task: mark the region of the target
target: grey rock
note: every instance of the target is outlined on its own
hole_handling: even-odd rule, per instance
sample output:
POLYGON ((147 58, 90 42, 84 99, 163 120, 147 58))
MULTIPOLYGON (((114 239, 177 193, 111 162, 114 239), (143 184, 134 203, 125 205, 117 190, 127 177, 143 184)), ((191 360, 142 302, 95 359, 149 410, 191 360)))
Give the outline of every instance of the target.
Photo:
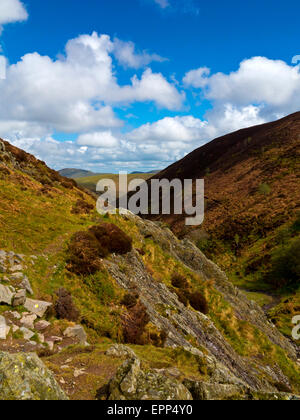
POLYGON ((0 251, 0 259, 6 259, 7 257, 7 253, 5 251, 1 250, 0 251))
POLYGON ((115 400, 169 400, 177 400, 187 401, 192 400, 192 395, 185 386, 178 381, 170 379, 153 371, 144 371, 141 367, 141 363, 139 359, 134 358, 126 361, 118 370, 116 375, 110 382, 108 386, 108 400, 115 400))
POLYGON ((24 327, 31 329, 34 329, 34 323, 37 318, 37 315, 33 314, 29 315, 24 315, 20 321, 24 327))
POLYGON ((19 286, 22 288, 23 288, 31 295, 33 295, 33 291, 31 285, 27 276, 26 275, 22 281, 19 286))
POLYGON ((44 320, 40 320, 42 321, 38 321, 35 325, 35 328, 40 331, 43 331, 47 329, 51 324, 48 322, 44 320))
POLYGON ((108 356, 118 357, 135 358, 136 358, 136 355, 133 350, 126 346, 124 345, 116 344, 112 346, 106 351, 106 355, 108 356))
POLYGON ((35 314, 39 317, 41 318, 45 315, 47 311, 52 305, 53 304, 48 302, 35 300, 29 299, 27 298, 24 304, 25 309, 26 309, 30 312, 31 312, 35 314))
POLYGON ((46 401, 67 400, 67 397, 56 381, 53 375, 46 367, 36 354, 28 354, 24 353, 16 354, 9 354, 0 352, 0 370, 1 374, 0 389, 0 400, 17 400, 15 401, 26 400, 28 401, 33 400, 46 401))
POLYGON ((80 344, 85 345, 87 344, 87 335, 84 329, 81 325, 75 325, 77 326, 67 328, 64 332, 64 336, 70 338, 75 338, 79 340, 80 344))
POLYGON ((3 316, 0 316, 0 340, 6 340, 6 338, 10 330, 10 327, 7 325, 6 320, 3 316))
POLYGON ((20 330, 23 334, 24 339, 29 341, 35 334, 35 333, 30 330, 29 329, 25 327, 21 327, 20 330))
POLYGON ((13 306, 15 307, 19 306, 24 305, 24 304, 26 300, 26 291, 25 289, 21 289, 17 291, 13 299, 13 306))
POLYGON ((17 265, 13 265, 10 269, 10 271, 14 273, 17 272, 22 272, 23 270, 23 266, 19 264, 17 265))
POLYGON ((21 272, 16 272, 10 275, 11 280, 15 281, 22 280, 24 278, 24 274, 21 272))
POLYGON ((0 305, 1 303, 3 304, 12 305, 12 301, 14 296, 14 290, 13 288, 8 286, 4 286, 0 284, 0 305))

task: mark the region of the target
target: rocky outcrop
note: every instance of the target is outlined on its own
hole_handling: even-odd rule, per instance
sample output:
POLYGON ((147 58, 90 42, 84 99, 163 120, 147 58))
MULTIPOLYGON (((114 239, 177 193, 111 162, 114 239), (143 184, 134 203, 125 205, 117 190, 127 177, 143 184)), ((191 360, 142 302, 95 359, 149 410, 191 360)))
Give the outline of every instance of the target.
POLYGON ((34 295, 30 282, 24 271, 29 265, 33 266, 35 264, 37 257, 33 255, 27 256, 0 250, 0 266, 2 269, 0 272, 0 305, 10 306, 12 310, 7 310, 0 315, 0 350, 13 352, 26 351, 24 352, 50 350, 56 352, 64 348, 74 344, 87 344, 87 336, 82 326, 71 324, 64 336, 61 330, 61 336, 57 337, 57 330, 54 325, 44 319, 48 315, 49 309, 54 305, 50 302, 37 300, 27 297, 27 294, 34 295))
MULTIPOLYGON (((259 359, 250 359, 240 356, 223 336, 210 318, 185 306, 179 302, 177 295, 170 291, 165 284, 154 280, 151 274, 146 268, 137 251, 133 251, 125 256, 117 256, 105 262, 106 268, 119 285, 125 289, 137 293, 145 306, 152 322, 158 329, 167 333, 166 347, 182 347, 197 354, 204 360, 210 371, 210 383, 229 385, 245 386, 255 390, 263 390, 267 392, 273 392, 277 390, 273 383, 282 383, 289 389, 289 380, 278 366, 267 366, 260 364, 259 359), (193 337, 198 348, 193 348, 187 337, 193 337), (198 349, 205 348, 205 353, 198 349)), ((238 319, 251 324, 261 331, 271 342, 279 346, 288 354, 291 359, 296 360, 295 349, 268 320, 261 308, 251 301, 228 281, 225 274, 202 254, 190 241, 179 241, 169 229, 163 228, 157 224, 149 221, 145 221, 134 215, 127 214, 122 217, 132 220, 140 232, 142 239, 151 238, 168 254, 181 262, 187 267, 202 277, 204 281, 214 279, 214 286, 224 299, 233 309, 238 319)))
POLYGON ((111 381, 108 386, 108 400, 183 400, 185 401, 192 400, 192 395, 185 386, 176 380, 172 380, 152 370, 142 370, 140 359, 134 358, 126 361, 119 369, 115 377, 111 381))
POLYGON ((66 400, 68 399, 55 380, 52 374, 35 354, 9 354, 0 352, 0 400, 66 400))

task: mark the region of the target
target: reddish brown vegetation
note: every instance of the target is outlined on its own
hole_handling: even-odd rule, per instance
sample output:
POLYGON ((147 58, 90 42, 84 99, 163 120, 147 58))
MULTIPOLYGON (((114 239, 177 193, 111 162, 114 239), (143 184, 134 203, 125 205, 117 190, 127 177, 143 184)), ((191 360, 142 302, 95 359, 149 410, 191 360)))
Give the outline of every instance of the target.
POLYGON ((122 255, 127 253, 132 250, 132 239, 119 228, 115 225, 110 223, 104 223, 97 225, 90 228, 90 232, 94 235, 104 249, 105 249, 110 253, 114 253, 122 255))
MULTIPOLYGON (((247 245, 250 239, 254 240, 265 235, 284 222, 291 220, 295 216, 300 200, 299 176, 300 164, 300 112, 278 121, 238 131, 219 138, 194 151, 153 178, 166 178, 170 180, 175 178, 186 179, 198 179, 205 178, 206 209, 204 223, 202 227, 210 236, 228 242, 235 251, 236 245, 235 237, 239 234, 240 247, 247 245), (269 186, 269 191, 267 195, 262 194, 260 190, 262 185, 269 186)), ((188 233, 185 226, 185 215, 161 215, 154 218, 165 220, 180 237, 188 233)))
POLYGON ((175 275, 174 273, 171 279, 172 286, 176 288, 184 289, 188 289, 189 285, 188 281, 186 279, 183 275, 179 274, 176 273, 175 275))
POLYGON ((149 316, 144 305, 140 301, 135 306, 130 309, 123 317, 123 334, 125 343, 131 344, 142 345, 146 345, 145 335, 145 331, 146 327, 150 320, 149 316))
POLYGON ((209 314, 209 306, 207 301, 204 295, 198 291, 194 291, 192 286, 190 285, 188 281, 182 274, 174 273, 171 279, 171 281, 173 288, 170 288, 171 291, 177 295, 179 301, 187 307, 189 303, 192 308, 204 314, 209 314))
POLYGON ((72 297, 70 292, 63 288, 60 288, 56 293, 58 298, 55 305, 55 309, 56 315, 58 319, 65 319, 72 322, 77 322, 79 318, 79 312, 75 305, 74 305, 72 297))
POLYGON ((71 240, 69 247, 69 257, 67 262, 68 264, 67 266, 68 270, 78 275, 87 275, 94 274, 102 268, 101 258, 106 256, 107 252, 101 246, 99 242, 94 235, 90 232, 86 232, 82 231, 74 234, 71 240))
POLYGON ((121 302, 121 305, 123 305, 127 308, 130 309, 137 305, 139 295, 136 294, 128 293, 126 293, 121 302))
POLYGON ((94 205, 89 203, 86 201, 82 199, 79 199, 75 204, 72 209, 71 213, 74 214, 88 214, 94 209, 94 205))
POLYGON ((101 259, 106 257, 111 253, 124 254, 132 250, 132 240, 123 231, 113 224, 103 223, 92 227, 87 231, 77 232, 71 239, 68 252, 69 254, 68 263, 67 267, 69 271, 79 275, 89 275, 94 274, 102 268, 101 259))
POLYGON ((189 301, 192 308, 204 314, 208 314, 209 312, 209 308, 208 303, 205 297, 199 292, 195 292, 190 294, 189 295, 189 301))

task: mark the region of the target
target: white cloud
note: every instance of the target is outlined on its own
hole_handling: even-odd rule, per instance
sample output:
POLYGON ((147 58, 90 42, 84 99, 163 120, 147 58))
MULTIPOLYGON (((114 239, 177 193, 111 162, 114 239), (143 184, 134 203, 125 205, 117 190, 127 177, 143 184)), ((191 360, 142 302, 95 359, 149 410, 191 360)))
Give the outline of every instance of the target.
POLYGON ((207 77, 210 73, 210 69, 204 67, 194 70, 192 70, 187 73, 186 74, 183 79, 183 83, 187 86, 191 86, 195 88, 202 88, 206 86, 207 84, 207 77))
POLYGON ((146 66, 152 62, 161 62, 166 61, 166 59, 156 54, 150 54, 146 51, 136 52, 135 48, 135 44, 132 42, 125 42, 115 37, 113 44, 114 44, 113 52, 119 63, 125 67, 133 68, 137 69, 146 66))
POLYGON ((263 57, 253 57, 242 62, 238 70, 229 74, 217 73, 210 76, 207 68, 202 68, 188 72, 184 78, 184 83, 196 88, 202 87, 205 97, 219 106, 221 104, 230 104, 237 107, 244 107, 250 105, 260 105, 260 112, 267 118, 276 118, 282 115, 299 110, 300 102, 300 66, 290 66, 283 61, 279 60, 273 60, 263 57))
POLYGON ((189 143, 199 139, 199 134, 206 124, 206 123, 192 116, 188 116, 180 117, 179 116, 172 118, 168 117, 151 124, 148 123, 136 129, 127 135, 128 139, 137 143, 157 143, 166 141, 169 142, 180 142, 189 143))
POLYGON ((116 77, 111 55, 115 46, 109 36, 95 33, 91 35, 83 35, 68 42, 66 48, 66 55, 54 60, 47 56, 42 56, 37 53, 27 54, 17 63, 7 67, 6 80, 0 80, 0 120, 5 121, 14 120, 19 123, 36 123, 49 128, 49 134, 55 130, 70 133, 83 133, 120 127, 123 123, 116 117, 112 106, 127 105, 137 102, 153 102, 159 107, 170 109, 180 109, 185 96, 178 92, 175 86, 169 82, 161 73, 153 73, 150 69, 146 69, 140 78, 134 76, 128 85, 119 85, 116 77))
POLYGON ((4 25, 4 24, 23 21, 27 19, 28 18, 28 14, 24 5, 20 0, 1 0, 0 3, 0 25, 4 25))
POLYGON ((114 148, 119 146, 119 140, 115 137, 113 135, 110 131, 105 131, 103 132, 97 132, 84 134, 79 136, 77 142, 78 145, 84 146, 88 146, 102 148, 114 148))
POLYGON ((170 4, 168 0, 154 0, 155 3, 159 5, 162 9, 164 9, 170 6, 170 4))

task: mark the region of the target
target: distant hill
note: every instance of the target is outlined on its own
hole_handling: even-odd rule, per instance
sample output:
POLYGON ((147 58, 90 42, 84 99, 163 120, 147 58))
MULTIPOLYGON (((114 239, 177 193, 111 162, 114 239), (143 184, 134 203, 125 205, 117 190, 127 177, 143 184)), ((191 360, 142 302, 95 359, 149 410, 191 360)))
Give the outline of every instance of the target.
POLYGON ((59 170, 60 175, 65 177, 75 179, 75 178, 79 178, 96 175, 95 173, 87 170, 70 168, 66 168, 66 169, 59 170))
POLYGON ((153 170, 148 172, 136 171, 131 173, 132 175, 139 174, 156 174, 162 171, 160 170, 153 170))

